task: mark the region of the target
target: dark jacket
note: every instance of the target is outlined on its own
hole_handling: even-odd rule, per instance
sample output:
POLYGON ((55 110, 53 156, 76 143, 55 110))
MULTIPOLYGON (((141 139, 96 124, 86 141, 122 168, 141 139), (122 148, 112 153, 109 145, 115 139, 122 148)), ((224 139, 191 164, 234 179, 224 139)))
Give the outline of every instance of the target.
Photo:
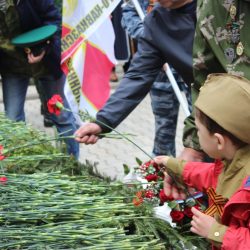
MULTIPOLYGON (((115 93, 111 96, 104 107, 97 114, 97 120, 104 122, 113 128, 120 124, 121 121, 126 118, 129 114, 142 100, 149 92, 156 77, 166 61, 173 66, 187 84, 193 83, 192 58, 192 50, 196 19, 196 3, 195 1, 178 9, 170 10, 157 6, 150 14, 146 16, 144 23, 144 32, 143 36, 138 43, 138 50, 133 59, 130 68, 123 78, 115 93)), ((97 122, 102 128, 104 132, 109 131, 101 124, 97 122)))
POLYGON ((19 16, 22 31, 24 32, 40 27, 44 25, 51 24, 57 25, 58 30, 52 41, 50 45, 51 46, 48 52, 43 59, 46 65, 46 66, 55 77, 55 78, 59 78, 62 74, 60 65, 61 55, 61 46, 60 42, 61 32, 61 15, 55 5, 53 0, 16 0, 15 3, 19 16))

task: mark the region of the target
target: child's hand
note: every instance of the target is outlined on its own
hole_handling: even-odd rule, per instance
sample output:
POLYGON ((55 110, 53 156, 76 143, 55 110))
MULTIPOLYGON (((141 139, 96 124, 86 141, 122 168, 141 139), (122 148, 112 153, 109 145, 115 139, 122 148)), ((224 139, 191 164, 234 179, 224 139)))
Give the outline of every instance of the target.
MULTIPOLYGON (((164 171, 165 178, 164 179, 164 192, 166 196, 171 196, 175 199, 184 199, 186 198, 186 194, 180 189, 175 186, 177 185, 174 185, 173 180, 167 172, 168 171, 164 171)), ((167 163, 170 157, 168 156, 158 156, 154 158, 154 162, 158 164, 158 165, 167 166, 167 163)))
POLYGON ((186 195, 182 190, 177 188, 174 184, 172 179, 165 171, 164 176, 165 174, 164 183, 164 192, 166 195, 167 196, 171 196, 176 200, 180 199, 182 200, 186 199, 186 195))
POLYGON ((161 155, 163 156, 158 156, 153 159, 153 161, 159 165, 166 166, 167 166, 167 163, 170 157, 169 156, 161 155))
POLYGON ((191 210, 193 213, 193 215, 191 223, 192 226, 190 230, 194 233, 206 238, 207 238, 209 233, 210 229, 215 221, 216 220, 212 217, 204 214, 195 208, 193 206, 191 210))

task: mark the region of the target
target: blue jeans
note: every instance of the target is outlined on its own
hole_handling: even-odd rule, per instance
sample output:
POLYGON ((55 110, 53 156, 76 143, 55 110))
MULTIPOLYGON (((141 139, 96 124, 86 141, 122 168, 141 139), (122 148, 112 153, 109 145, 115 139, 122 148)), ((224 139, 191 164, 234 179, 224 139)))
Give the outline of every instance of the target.
MULTIPOLYGON (((160 72, 150 91, 151 100, 151 104, 155 120, 155 134, 153 150, 153 156, 162 155, 169 155, 176 156, 176 149, 175 142, 177 122, 179 109, 179 102, 175 94, 170 82, 169 82, 165 72, 160 72)), ((187 86, 185 86, 183 82, 177 74, 173 72, 176 80, 180 88, 185 94, 187 98, 190 111, 192 106, 191 101, 191 93, 187 86)))
MULTIPOLYGON (((26 76, 14 75, 2 75, 3 98, 5 110, 5 113, 8 118, 15 121, 25 121, 24 104, 29 83, 30 78, 26 76)), ((62 77, 56 80, 51 76, 45 76, 38 79, 44 100, 41 100, 47 102, 55 94, 59 94, 63 99, 64 106, 69 109, 69 106, 64 95, 65 76, 63 75, 62 77)), ((73 114, 70 112, 63 111, 59 116, 53 114, 49 114, 50 118, 53 122, 57 129, 58 133, 61 133, 65 131, 69 131, 61 135, 64 136, 73 135, 77 128, 73 114)), ((65 141, 67 148, 67 153, 74 155, 77 159, 79 156, 79 144, 73 139, 67 139, 65 141)))

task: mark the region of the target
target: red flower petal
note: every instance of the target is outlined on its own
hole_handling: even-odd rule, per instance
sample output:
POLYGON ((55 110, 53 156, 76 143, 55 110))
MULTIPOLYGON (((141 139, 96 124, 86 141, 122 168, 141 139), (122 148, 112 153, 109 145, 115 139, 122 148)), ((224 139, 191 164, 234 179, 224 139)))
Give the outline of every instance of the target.
POLYGON ((191 207, 185 207, 184 209, 184 213, 187 217, 192 218, 193 216, 193 214, 191 210, 191 207))
POLYGON ((158 177, 156 174, 150 174, 146 176, 145 179, 149 182, 153 181, 157 181, 158 177))
POLYGON ((3 176, 4 177, 0 177, 0 182, 3 183, 7 182, 8 178, 7 180, 7 177, 3 176))
POLYGON ((138 191, 136 194, 137 199, 138 198, 142 198, 143 196, 143 192, 142 191, 138 191))
POLYGON ((167 201, 172 201, 173 199, 173 197, 172 196, 168 196, 165 194, 163 189, 161 189, 159 193, 159 197, 162 204, 163 203, 167 201))
POLYGON ((61 97, 62 96, 55 94, 57 95, 54 95, 48 100, 47 105, 49 113, 57 115, 57 116, 60 115, 61 110, 63 106, 63 101, 61 97), (57 106, 59 102, 62 106, 61 108, 57 106))
POLYGON ((3 153, 4 148, 1 144, 0 146, 0 161, 1 161, 5 159, 5 155, 4 157, 3 153))
POLYGON ((184 217, 184 213, 180 211, 174 210, 173 209, 170 213, 170 215, 172 218, 173 222, 177 222, 177 223, 182 221, 182 220, 184 217))
POLYGON ((133 204, 136 206, 140 206, 143 202, 143 198, 134 198, 133 200, 133 204))
POLYGON ((149 198, 150 199, 154 197, 155 196, 153 191, 151 190, 147 190, 145 193, 145 198, 149 198))

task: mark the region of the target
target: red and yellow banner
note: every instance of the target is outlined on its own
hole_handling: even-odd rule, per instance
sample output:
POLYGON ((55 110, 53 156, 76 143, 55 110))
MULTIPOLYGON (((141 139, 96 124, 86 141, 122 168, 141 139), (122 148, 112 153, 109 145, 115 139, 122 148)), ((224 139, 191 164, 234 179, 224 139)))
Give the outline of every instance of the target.
MULTIPOLYGON (((65 87, 65 94, 68 101, 73 112, 77 113, 83 111, 87 111, 94 116, 99 109, 104 105, 109 96, 110 91, 109 80, 110 73, 113 66, 116 62, 114 55, 114 33, 110 17, 111 13, 121 0, 93 0, 89 1, 73 0, 63 0, 63 13, 62 48, 62 68, 67 75, 67 79, 65 87)), ((78 122, 81 122, 78 116, 76 117, 78 122)))

